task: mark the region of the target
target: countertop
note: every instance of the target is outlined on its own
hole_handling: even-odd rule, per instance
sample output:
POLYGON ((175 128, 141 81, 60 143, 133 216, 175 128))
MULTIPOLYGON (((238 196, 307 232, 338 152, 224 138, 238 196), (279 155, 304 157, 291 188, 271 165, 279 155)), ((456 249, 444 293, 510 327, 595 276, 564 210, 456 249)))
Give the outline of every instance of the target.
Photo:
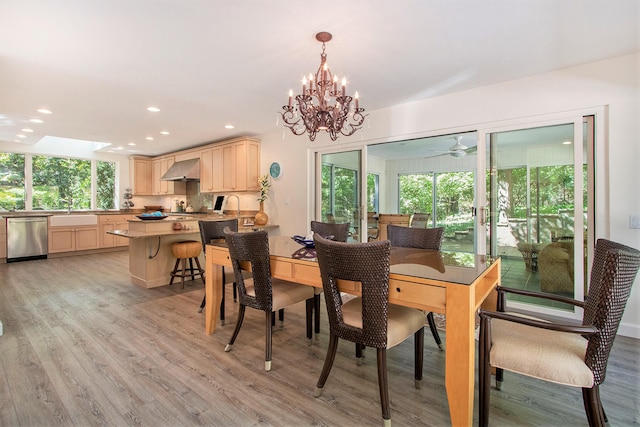
POLYGON ((94 211, 73 211, 68 214, 66 210, 54 211, 46 211, 0 211, 0 218, 30 217, 47 217, 55 215, 86 215, 90 214, 99 215, 113 215, 128 214, 137 215, 143 212, 135 212, 120 210, 112 210, 108 211, 104 210, 94 211))
MULTIPOLYGON (((173 229, 147 232, 140 231, 120 230, 107 231, 108 234, 134 239, 140 238, 155 237, 192 234, 199 234, 199 228, 191 228, 187 230, 171 230, 173 229)), ((278 225, 266 225, 264 226, 249 226, 251 227, 240 226, 238 232, 248 232, 262 230, 272 230, 278 228, 278 225)))
POLYGON ((162 221, 162 222, 191 221, 205 220, 210 221, 235 219, 239 219, 239 225, 242 226, 242 220, 246 218, 248 219, 252 219, 255 217, 252 215, 241 216, 231 215, 207 214, 174 213, 176 214, 168 214, 165 219, 159 220, 145 220, 138 218, 134 218, 128 221, 137 222, 141 222, 150 223, 162 221))
MULTIPOLYGON (((57 215, 139 215, 146 213, 142 211, 110 210, 99 210, 73 211, 68 214, 66 210, 52 211, 46 211, 0 211, 0 219, 4 218, 27 217, 47 217, 57 215)), ((194 220, 203 219, 209 220, 220 219, 220 220, 237 218, 236 214, 228 214, 222 215, 211 213, 185 213, 164 213, 169 217, 166 219, 175 218, 194 220)), ((240 219, 255 217, 255 212, 241 212, 240 219)))

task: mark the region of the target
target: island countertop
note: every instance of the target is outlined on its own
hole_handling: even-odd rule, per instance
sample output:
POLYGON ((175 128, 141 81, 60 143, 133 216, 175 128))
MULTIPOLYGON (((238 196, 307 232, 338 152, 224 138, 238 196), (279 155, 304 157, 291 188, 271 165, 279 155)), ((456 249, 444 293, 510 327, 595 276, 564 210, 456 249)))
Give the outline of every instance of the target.
MULTIPOLYGON (((129 230, 116 230, 106 231, 107 233, 129 239, 129 270, 132 283, 145 288, 150 288, 167 285, 170 280, 172 271, 177 261, 172 251, 172 245, 177 242, 192 241, 201 242, 198 220, 212 220, 211 216, 205 215, 191 216, 171 216, 163 219, 153 220, 143 220, 137 219, 128 221, 129 230), (182 228, 177 230, 172 229, 179 222, 182 228)), ((254 226, 247 227, 240 225, 239 231, 248 232, 260 229, 272 230, 277 229, 278 225, 254 226)), ((203 252, 197 258, 204 258, 203 252)), ((215 219, 225 219, 218 215, 215 219)))
MULTIPOLYGON (((199 233, 199 229, 196 224, 195 228, 184 229, 180 230, 166 229, 150 231, 124 230, 117 230, 107 231, 106 233, 132 239, 144 238, 149 237, 154 237, 192 234, 199 233)), ((240 232, 248 232, 262 230, 272 231, 280 226, 276 225, 266 225, 264 226, 240 226, 238 230, 240 232)))

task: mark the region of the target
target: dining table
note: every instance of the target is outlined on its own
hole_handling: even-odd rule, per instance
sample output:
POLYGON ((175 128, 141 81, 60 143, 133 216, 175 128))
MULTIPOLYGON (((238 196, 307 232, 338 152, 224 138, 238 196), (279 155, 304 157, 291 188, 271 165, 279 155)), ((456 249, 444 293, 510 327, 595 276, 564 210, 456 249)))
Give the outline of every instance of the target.
MULTIPOLYGON (((468 426, 472 424, 474 403, 476 314, 479 307, 495 309, 497 298, 495 289, 500 283, 500 259, 473 253, 428 250, 424 249, 391 247, 389 289, 389 302, 430 312, 445 314, 445 384, 452 426, 468 426)), ((312 247, 303 246, 289 236, 269 236, 269 246, 272 276, 278 278, 322 289, 320 270, 312 247)), ((232 267, 229 252, 224 239, 206 244, 205 268, 206 316, 205 333, 210 334, 215 333, 222 294, 222 267, 232 267)), ((361 283, 341 281, 338 288, 343 292, 361 296, 361 283)))

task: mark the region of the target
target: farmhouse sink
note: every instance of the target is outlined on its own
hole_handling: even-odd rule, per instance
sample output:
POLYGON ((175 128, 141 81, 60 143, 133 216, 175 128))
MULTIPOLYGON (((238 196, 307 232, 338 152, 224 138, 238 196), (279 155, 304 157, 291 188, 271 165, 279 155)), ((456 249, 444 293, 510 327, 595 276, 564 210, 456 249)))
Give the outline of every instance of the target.
POLYGON ((74 215, 67 214, 63 215, 54 215, 50 217, 50 226, 73 226, 96 225, 97 223, 97 215, 93 214, 79 215, 74 215))

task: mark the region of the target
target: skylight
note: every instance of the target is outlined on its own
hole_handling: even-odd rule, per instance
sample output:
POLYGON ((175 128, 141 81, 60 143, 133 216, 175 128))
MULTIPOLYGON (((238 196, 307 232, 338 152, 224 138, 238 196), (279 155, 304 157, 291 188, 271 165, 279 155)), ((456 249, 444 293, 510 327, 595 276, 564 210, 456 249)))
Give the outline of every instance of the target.
POLYGON ((67 152, 71 153, 96 151, 111 145, 111 143, 94 141, 82 140, 51 136, 47 135, 41 139, 36 144, 37 146, 49 152, 55 152, 58 150, 63 149, 67 152))

